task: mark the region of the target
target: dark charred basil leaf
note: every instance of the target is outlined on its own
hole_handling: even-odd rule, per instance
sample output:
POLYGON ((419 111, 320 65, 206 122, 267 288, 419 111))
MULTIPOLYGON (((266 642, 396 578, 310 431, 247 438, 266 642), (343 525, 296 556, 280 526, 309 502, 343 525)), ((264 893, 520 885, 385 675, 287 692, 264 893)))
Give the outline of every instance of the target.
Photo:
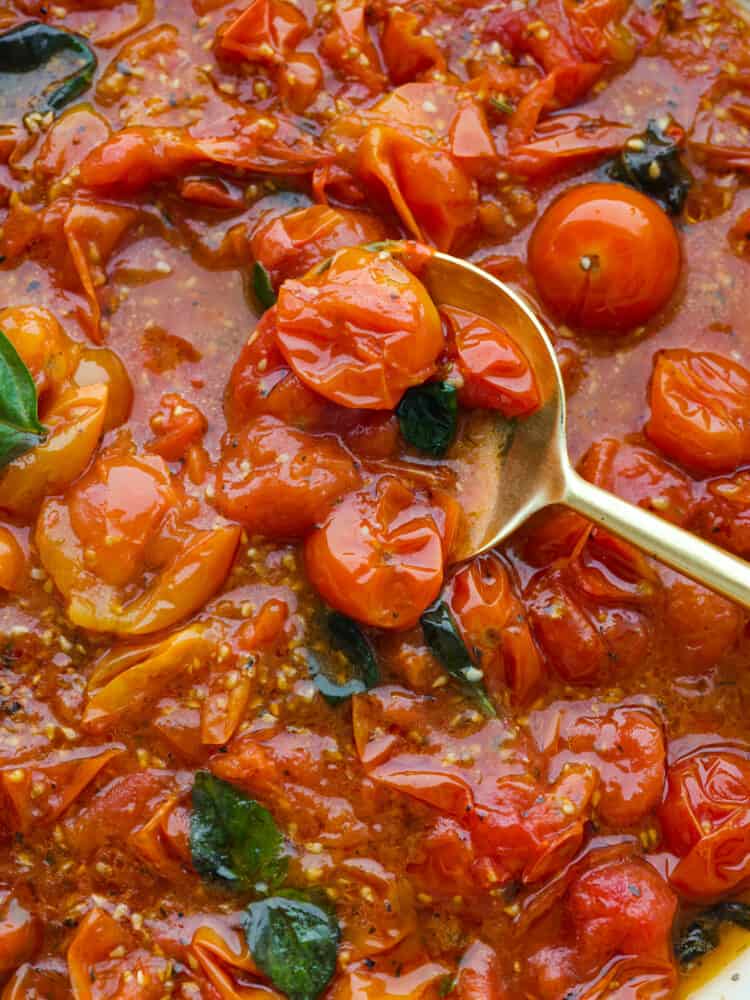
POLYGON ((320 640, 316 645, 323 648, 308 648, 306 652, 309 668, 316 687, 330 704, 336 705, 375 686, 380 681, 380 673, 374 651, 369 641, 358 624, 343 614, 333 611, 327 613, 322 621, 320 640))
POLYGON ((218 880, 238 889, 266 892, 278 886, 285 879, 287 866, 283 838, 270 812, 254 800, 246 796, 229 783, 204 770, 196 774, 192 792, 192 808, 190 822, 190 843, 193 866, 203 877, 218 880))
POLYGON ((651 120, 645 132, 629 139, 620 155, 607 167, 606 172, 611 179, 624 183, 651 197, 668 213, 677 215, 681 212, 692 182, 692 176, 682 162, 678 144, 668 125, 663 129, 658 122, 651 120))
POLYGON ((273 287, 269 273, 262 263, 256 261, 253 267, 252 277, 253 283, 253 289, 258 302, 263 306, 264 310, 271 308, 276 302, 276 294, 273 287))
POLYGON ((496 715, 494 707, 486 692, 483 683, 483 672, 474 665, 454 618, 446 602, 439 600, 426 610, 421 617, 421 622, 425 641, 448 674, 460 682, 465 689, 478 701, 485 714, 492 716, 496 715))
POLYGON ((290 892, 252 903, 247 909, 243 923, 249 949, 255 963, 265 974, 274 986, 293 1000, 317 1000, 335 974, 340 930, 336 917, 330 910, 297 893, 290 892))
POLYGON ((44 441, 47 432, 38 419, 36 388, 32 376, 10 340, 0 330, 0 469, 44 441))
POLYGON ((691 922, 680 936, 676 945, 677 958, 681 965, 688 965, 716 948, 719 942, 721 923, 733 923, 750 931, 750 905, 737 901, 724 901, 704 910, 691 922))
POLYGON ((31 109, 43 113, 50 111, 57 113, 86 90, 90 85, 97 67, 97 56, 84 38, 66 31, 33 20, 0 34, 0 97, 14 97, 19 84, 14 78, 21 74, 35 73, 43 69, 54 69, 53 77, 35 97, 31 109))
POLYGON ((408 389, 402 398, 396 410, 402 435, 407 442, 425 453, 435 457, 443 456, 455 437, 458 411, 456 387, 444 382, 433 382, 408 389))

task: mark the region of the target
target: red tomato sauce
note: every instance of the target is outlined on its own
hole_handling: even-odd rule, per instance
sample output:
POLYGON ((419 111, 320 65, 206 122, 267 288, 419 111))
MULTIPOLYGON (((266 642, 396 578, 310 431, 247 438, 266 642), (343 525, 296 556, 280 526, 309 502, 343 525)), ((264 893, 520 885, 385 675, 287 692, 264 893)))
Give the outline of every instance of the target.
POLYGON ((697 915, 714 921, 714 942, 750 884, 749 644, 746 612, 564 510, 544 511, 501 548, 456 567, 450 557, 464 528, 447 448, 472 409, 491 409, 520 422, 544 401, 512 332, 458 307, 436 308, 419 276, 434 248, 468 258, 528 297, 551 331, 569 394, 571 455, 586 478, 746 558, 750 550, 750 28, 733 2, 565 0, 393 4, 384 0, 0 0, 0 998, 335 1000, 667 1000, 685 986, 700 955, 684 951, 685 932, 697 915))

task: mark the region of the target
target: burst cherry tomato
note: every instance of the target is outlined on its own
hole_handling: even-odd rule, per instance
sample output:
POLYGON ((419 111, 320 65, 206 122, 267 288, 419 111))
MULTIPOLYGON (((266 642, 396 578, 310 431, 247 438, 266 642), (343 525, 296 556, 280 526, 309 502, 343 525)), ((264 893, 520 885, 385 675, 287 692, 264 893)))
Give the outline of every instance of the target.
POLYGON ((394 409, 406 388, 421 383, 435 371, 435 362, 444 345, 439 315, 424 286, 391 256, 362 249, 346 249, 336 254, 327 268, 316 268, 303 279, 285 281, 280 290, 277 309, 277 338, 283 354, 299 378, 309 387, 342 406, 371 409, 394 409))
POLYGON ((507 417, 526 416, 540 406, 540 393, 533 370, 518 344, 500 327, 478 315, 456 307, 444 306, 441 310, 451 329, 456 359, 463 383, 459 391, 461 403, 465 406, 500 410, 507 417))
POLYGON ((716 750, 693 754, 680 760, 670 768, 666 796, 659 815, 666 844, 681 860, 670 874, 670 880, 677 889, 692 899, 709 900, 723 896, 747 882, 750 875, 750 761, 743 753, 716 750))
POLYGON ((236 436, 230 433, 225 439, 216 481, 216 501, 219 508, 227 517, 242 523, 249 532, 283 539, 301 537, 322 519, 339 496, 358 485, 359 479, 351 457, 333 437, 317 437, 289 427, 273 417, 265 416, 252 421, 236 436))
POLYGON ((665 213, 649 198, 621 184, 592 183, 570 189, 550 205, 535 228, 529 246, 529 266, 544 301, 560 318, 574 326, 602 331, 627 331, 645 322, 666 305, 675 289, 680 269, 680 248, 674 227, 665 213))
POLYGON ((646 428, 647 435, 664 454, 699 475, 732 472, 750 459, 750 371, 735 362, 714 353, 678 349, 659 352, 656 356, 650 390, 651 417, 646 428))
POLYGON ((305 547, 305 560, 309 579, 331 605, 358 620, 377 627, 402 629, 414 626, 427 606, 437 597, 442 583, 444 554, 449 542, 444 540, 451 530, 443 510, 389 475, 379 479, 373 486, 345 497, 331 512, 321 527, 308 538, 305 547))

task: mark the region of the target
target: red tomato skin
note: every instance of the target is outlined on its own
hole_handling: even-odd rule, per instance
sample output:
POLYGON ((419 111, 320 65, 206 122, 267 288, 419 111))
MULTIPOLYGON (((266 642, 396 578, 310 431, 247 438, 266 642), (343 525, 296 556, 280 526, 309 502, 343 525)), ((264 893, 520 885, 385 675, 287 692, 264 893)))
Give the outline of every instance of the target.
POLYGON ((424 286, 407 270, 389 256, 362 249, 348 249, 336 254, 327 268, 315 269, 300 281, 290 280, 282 285, 278 297, 276 338, 285 358, 300 379, 311 389, 343 407, 370 409, 394 409, 406 388, 422 383, 436 371, 436 362, 444 344, 439 315, 424 286))
POLYGON ((456 307, 444 306, 440 310, 453 334, 453 347, 463 383, 459 390, 460 403, 469 408, 497 409, 509 418, 529 415, 541 405, 541 395, 532 367, 520 347, 504 330, 480 316, 456 307))
POLYGON ((642 506, 679 525, 684 525, 692 513, 695 503, 692 492, 692 480, 678 469, 670 465, 648 448, 640 444, 621 441, 607 437, 595 443, 584 456, 579 468, 580 473, 588 480, 632 503, 642 506))
POLYGON ((300 538, 322 520, 339 497, 358 485, 359 477, 350 454, 332 436, 319 437, 288 427, 273 417, 259 417, 240 432, 226 436, 216 480, 216 504, 224 515, 243 524, 250 533, 283 539, 300 538))
POLYGON ((656 356, 650 387, 651 416, 646 426, 646 434, 662 453, 697 476, 734 472, 738 466, 750 460, 750 371, 735 362, 714 353, 676 349, 661 351, 656 356))
POLYGON ((243 347, 231 373, 226 398, 226 415, 230 428, 239 429, 250 419, 264 415, 274 416, 302 429, 319 422, 328 405, 319 395, 304 385, 290 369, 279 349, 276 339, 276 309, 272 308, 265 313, 243 347))
POLYGON ((423 612, 438 595, 443 581, 444 550, 442 510, 388 474, 363 490, 348 495, 331 512, 320 527, 306 539, 304 553, 308 577, 324 599, 335 608, 363 623, 387 629, 406 629, 415 625, 423 612))
POLYGON ((298 277, 338 250, 384 239, 386 230, 377 218, 364 212, 333 208, 326 205, 313 205, 283 214, 263 223, 253 232, 250 247, 253 258, 263 264, 276 286, 291 277, 298 277))
POLYGON ((625 332, 645 323, 668 303, 676 287, 680 271, 681 253, 675 229, 666 214, 649 198, 621 184, 593 183, 570 189, 552 203, 536 225, 529 244, 528 264, 544 302, 566 323, 587 330, 625 332))
POLYGON ((671 884, 687 898, 698 901, 709 901, 720 898, 746 884, 750 875, 750 761, 741 750, 717 750, 694 753, 676 762, 669 770, 666 796, 658 813, 666 845, 680 860, 669 876, 671 884))
POLYGON ((480 940, 476 940, 471 944, 462 957, 457 973, 454 988, 452 992, 457 1000, 510 1000, 510 994, 504 984, 499 956, 495 950, 480 940))
POLYGON ((635 860, 624 863, 605 865, 585 872, 571 888, 566 903, 577 929, 576 937, 582 962, 596 968, 614 954, 667 957, 671 929, 677 907, 677 898, 660 876, 644 862, 635 860))
POLYGON ((508 570, 496 554, 487 552, 460 569, 452 578, 447 589, 447 599, 465 642, 479 668, 484 671, 486 684, 491 695, 500 700, 507 685, 517 702, 526 702, 538 688, 543 672, 541 657, 532 637, 522 604, 514 592, 508 570))

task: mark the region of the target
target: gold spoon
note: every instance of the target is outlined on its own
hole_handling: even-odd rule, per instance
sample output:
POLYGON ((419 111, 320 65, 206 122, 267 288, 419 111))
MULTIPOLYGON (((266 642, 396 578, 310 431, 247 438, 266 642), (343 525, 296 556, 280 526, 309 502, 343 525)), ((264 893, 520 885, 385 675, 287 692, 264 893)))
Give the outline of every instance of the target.
POLYGON ((554 350, 538 317, 520 295, 474 265, 442 253, 435 253, 420 275, 437 305, 450 305, 477 313, 510 332, 524 351, 535 371, 543 402, 538 412, 509 424, 488 411, 474 411, 450 455, 457 469, 459 498, 470 526, 455 559, 461 561, 496 546, 524 523, 531 515, 550 504, 563 504, 682 573, 746 607, 750 607, 750 564, 637 506, 631 504, 581 478, 571 466, 566 447, 566 407, 564 386, 554 350))

